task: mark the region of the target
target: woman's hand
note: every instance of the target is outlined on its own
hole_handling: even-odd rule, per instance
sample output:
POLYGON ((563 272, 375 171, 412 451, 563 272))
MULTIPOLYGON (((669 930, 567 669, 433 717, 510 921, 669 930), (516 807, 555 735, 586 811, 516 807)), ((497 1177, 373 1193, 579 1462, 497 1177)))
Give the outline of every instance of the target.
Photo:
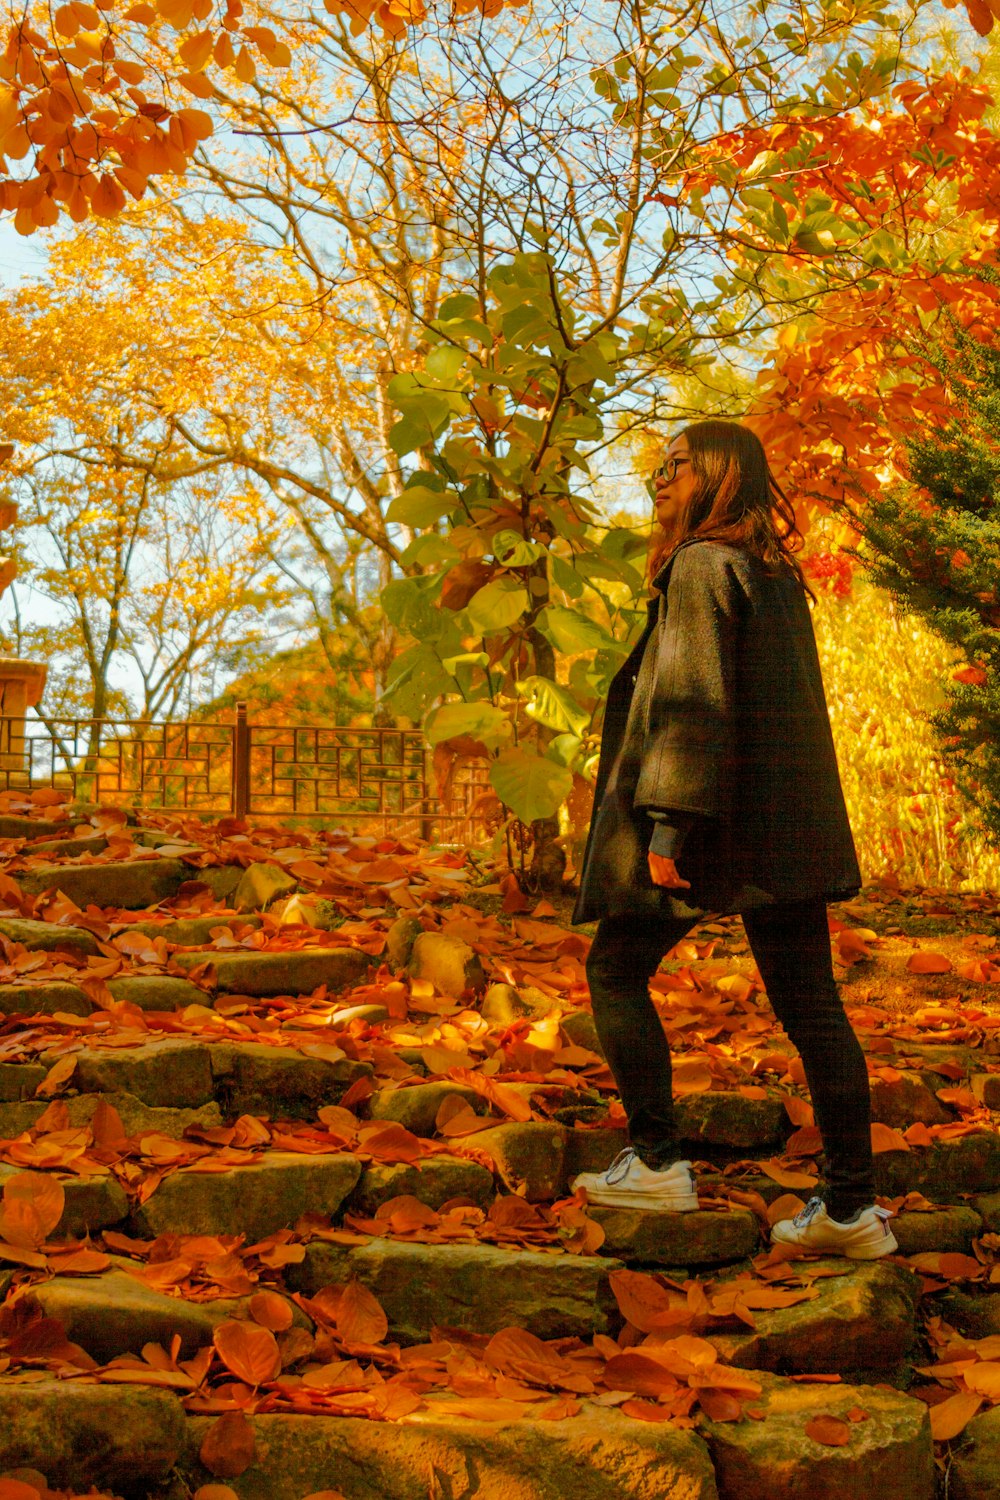
POLYGON ((675 888, 690 888, 691 883, 679 876, 674 859, 649 852, 648 857, 649 870, 653 882, 656 886, 675 888))

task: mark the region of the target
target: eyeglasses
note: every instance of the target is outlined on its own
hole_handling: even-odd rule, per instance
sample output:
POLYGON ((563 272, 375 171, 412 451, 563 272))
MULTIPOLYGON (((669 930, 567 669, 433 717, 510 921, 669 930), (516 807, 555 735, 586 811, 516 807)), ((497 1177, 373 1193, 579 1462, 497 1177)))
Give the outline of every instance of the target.
POLYGON ((661 477, 669 483, 675 479, 679 466, 689 463, 690 459, 685 455, 673 455, 666 460, 661 468, 654 476, 654 482, 661 477))
POLYGON ((663 479, 667 484, 673 482, 681 465, 690 463, 690 458, 685 455, 671 455, 660 468, 656 470, 647 482, 647 489, 651 497, 655 498, 657 480, 663 479))

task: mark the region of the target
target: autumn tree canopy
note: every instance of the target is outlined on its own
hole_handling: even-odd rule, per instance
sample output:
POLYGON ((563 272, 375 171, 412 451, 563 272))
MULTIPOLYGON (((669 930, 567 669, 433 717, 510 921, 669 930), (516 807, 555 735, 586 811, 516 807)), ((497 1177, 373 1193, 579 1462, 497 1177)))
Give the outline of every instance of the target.
MULTIPOLYGON (((137 20, 165 101, 191 91, 216 131, 186 145, 175 113, 169 167, 128 168, 153 184, 125 213, 48 170, 42 149, 12 159, 21 181, 9 205, 26 231, 64 206, 113 221, 60 227, 45 279, 7 299, 0 322, 6 429, 18 448, 13 484, 38 488, 47 473, 117 477, 128 491, 233 493, 261 511, 247 559, 301 602, 331 673, 369 673, 381 715, 423 721, 445 776, 456 754, 487 757, 496 794, 524 823, 549 824, 568 796, 585 805, 604 695, 638 620, 647 523, 610 502, 608 474, 633 470, 673 422, 711 409, 752 417, 801 492, 801 525, 836 500, 845 458, 877 470, 879 424, 910 401, 901 331, 959 295, 971 262, 991 254, 996 232, 996 150, 988 90, 967 72, 943 69, 910 37, 928 12, 882 5, 654 6, 635 0, 598 13, 584 0, 478 16, 426 15, 413 27, 314 14, 255 37, 240 13, 222 30, 249 39, 234 61, 212 49, 177 72, 176 27, 147 15, 137 20), (254 45, 270 55, 251 70, 254 45)), ((166 127, 146 112, 140 136, 159 142, 166 127)), ((934 406, 934 383, 919 377, 920 401, 934 406)))

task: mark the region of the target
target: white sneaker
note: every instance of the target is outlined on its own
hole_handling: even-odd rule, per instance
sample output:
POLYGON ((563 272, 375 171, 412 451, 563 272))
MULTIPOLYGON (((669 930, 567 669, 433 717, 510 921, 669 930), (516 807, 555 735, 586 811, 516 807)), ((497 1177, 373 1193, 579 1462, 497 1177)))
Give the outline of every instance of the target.
POLYGON ((662 1211, 696 1211, 699 1206, 690 1170, 691 1161, 677 1161, 665 1170, 653 1170, 643 1163, 632 1147, 628 1147, 618 1154, 605 1172, 579 1174, 571 1183, 571 1190, 586 1189, 589 1202, 596 1205, 637 1208, 662 1211))
POLYGON ((843 1255, 853 1260, 873 1260, 898 1251, 898 1243, 887 1222, 893 1216, 891 1211, 875 1206, 865 1208, 846 1223, 831 1218, 822 1199, 815 1195, 793 1218, 777 1222, 771 1229, 771 1243, 795 1245, 819 1253, 826 1252, 843 1255))

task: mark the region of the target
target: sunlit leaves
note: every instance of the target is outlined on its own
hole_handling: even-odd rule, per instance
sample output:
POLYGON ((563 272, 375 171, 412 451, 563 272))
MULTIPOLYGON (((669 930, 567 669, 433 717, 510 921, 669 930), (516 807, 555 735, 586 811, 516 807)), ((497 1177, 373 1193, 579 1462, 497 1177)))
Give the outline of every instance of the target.
POLYGON ((500 753, 490 766, 490 781, 501 800, 525 823, 554 815, 572 788, 572 774, 549 759, 520 749, 511 748, 500 753))

